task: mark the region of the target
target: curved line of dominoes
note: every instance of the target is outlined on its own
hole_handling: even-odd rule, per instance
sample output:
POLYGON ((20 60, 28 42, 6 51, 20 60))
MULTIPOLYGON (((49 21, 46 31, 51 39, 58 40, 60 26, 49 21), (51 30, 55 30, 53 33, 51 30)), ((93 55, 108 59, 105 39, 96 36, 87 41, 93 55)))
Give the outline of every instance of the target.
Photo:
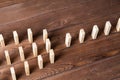
MULTIPOLYGON (((28 39, 29 43, 32 43, 32 48, 34 57, 37 57, 38 63, 38 65, 39 69, 43 69, 43 59, 41 55, 38 55, 38 48, 36 43, 34 42, 33 41, 33 34, 31 29, 29 28, 27 29, 28 39)), ((51 49, 51 42, 49 38, 48 37, 48 33, 47 29, 43 29, 43 40, 46 46, 45 49, 46 47, 46 52, 49 53, 49 59, 51 64, 54 64, 55 58, 55 54, 53 49, 51 49)), ((31 75, 30 74, 30 70, 28 61, 25 61, 24 51, 22 47, 23 46, 19 46, 18 48, 20 56, 21 61, 24 61, 24 67, 26 75, 27 76, 31 75)), ((112 25, 111 25, 110 21, 106 21, 104 29, 104 33, 106 36, 110 34, 111 29, 112 25)), ((94 25, 92 30, 91 35, 92 39, 97 39, 97 38, 99 31, 99 27, 96 25, 94 25)), ((79 34, 79 41, 80 43, 84 43, 85 37, 86 34, 84 29, 80 29, 79 34)), ((66 47, 70 47, 72 39, 72 37, 70 33, 66 33, 65 42, 66 47)), ((10 51, 6 50, 4 51, 7 64, 7 65, 11 65, 11 61, 10 59, 9 52, 10 51)), ((13 31, 13 36, 15 44, 18 45, 19 43, 19 39, 17 31, 13 31)), ((14 67, 10 67, 10 69, 11 75, 13 80, 17 80, 15 71, 14 67)), ((0 43, 2 47, 5 47, 5 43, 4 38, 2 34, 0 34, 0 43)), ((116 31, 119 32, 120 32, 120 19, 119 17, 118 22, 116 26, 116 31)))

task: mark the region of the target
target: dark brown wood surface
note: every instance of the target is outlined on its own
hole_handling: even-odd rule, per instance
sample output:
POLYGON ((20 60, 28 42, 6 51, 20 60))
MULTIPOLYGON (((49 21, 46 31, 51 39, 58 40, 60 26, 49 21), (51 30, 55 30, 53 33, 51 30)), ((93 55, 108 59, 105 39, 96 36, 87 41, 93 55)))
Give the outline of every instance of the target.
POLYGON ((41 79, 48 80, 120 80, 120 33, 115 30, 118 18, 120 17, 120 0, 1 0, 0 3, 0 33, 2 33, 4 37, 6 45, 6 47, 0 47, 0 80, 12 80, 9 68, 14 65, 17 76, 17 79, 20 80, 43 80, 41 79), (34 42, 36 42, 39 48, 39 54, 43 55, 44 61, 44 69, 40 70, 38 68, 37 62, 37 58, 33 56, 31 45, 28 41, 27 38, 27 28, 31 28, 33 32, 34 36, 34 42), (56 57, 55 64, 50 64, 48 55, 45 50, 45 46, 42 39, 42 31, 45 27, 47 29, 49 33, 49 37, 52 43, 52 47, 55 51, 56 57), (26 77, 24 70, 23 62, 20 61, 20 58, 18 50, 18 46, 23 46, 25 53, 26 60, 28 61, 30 65, 31 75, 28 77, 26 77), (97 24, 100 29, 100 31, 97 39, 92 41, 91 36, 91 31, 94 24, 97 24), (112 26, 112 30, 109 36, 105 36, 103 32, 104 26, 106 21, 110 20, 112 26), (66 48, 64 43, 65 37, 66 32, 70 32, 72 36, 72 44, 70 48, 66 48), (84 28, 86 32, 86 36, 84 44, 80 44, 78 40, 79 29, 82 29, 80 28, 84 28), (12 61, 12 65, 8 66, 6 62, 4 54, 4 50, 9 50, 11 59, 12 61), (20 43, 19 45, 15 45, 13 38, 12 31, 14 31, 15 29, 18 33, 20 38, 20 43))

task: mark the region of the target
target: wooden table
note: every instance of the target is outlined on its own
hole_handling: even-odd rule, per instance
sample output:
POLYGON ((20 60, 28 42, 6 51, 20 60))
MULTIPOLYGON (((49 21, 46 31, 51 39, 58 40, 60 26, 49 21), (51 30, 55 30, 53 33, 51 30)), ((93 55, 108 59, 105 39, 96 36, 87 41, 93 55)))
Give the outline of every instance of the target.
POLYGON ((12 66, 14 66, 17 75, 17 79, 20 80, 120 80, 120 32, 116 32, 116 26, 118 19, 120 16, 120 0, 1 0, 0 3, 0 33, 3 34, 5 40, 6 46, 4 47, 0 47, 0 80, 12 80, 9 68, 12 66), (34 36, 34 42, 36 42, 38 46, 39 50, 39 55, 40 53, 43 57, 44 63, 44 68, 40 71, 37 64, 37 58, 33 56, 31 45, 28 41, 27 36, 27 28, 31 28, 33 32, 34 36), (45 49, 45 45, 42 39, 42 31, 45 27, 48 30, 50 41, 51 39, 52 47, 55 51, 56 56, 55 63, 56 64, 50 64, 48 54, 47 54, 45 49), (31 73, 29 77, 25 75, 23 63, 20 59, 18 48, 19 46, 23 46, 25 53, 26 60, 28 61, 30 65, 30 69, 31 73), (112 29, 110 34, 109 36, 105 36, 103 32, 104 26, 106 21, 110 20, 108 21, 110 21, 112 25, 112 29), (91 36, 92 27, 96 24, 100 29, 100 31, 97 39, 92 41, 91 36), (65 33, 70 32, 72 36, 72 44, 70 48, 66 48, 64 43, 65 39, 65 33), (79 30, 82 28, 86 29, 85 30, 86 34, 85 42, 82 44, 79 43, 78 38, 79 30), (14 31, 15 30, 18 32, 20 40, 20 44, 19 45, 15 45, 13 38, 12 31, 14 31), (4 54, 4 50, 9 50, 10 55, 12 63, 10 66, 6 64, 6 60, 4 54))

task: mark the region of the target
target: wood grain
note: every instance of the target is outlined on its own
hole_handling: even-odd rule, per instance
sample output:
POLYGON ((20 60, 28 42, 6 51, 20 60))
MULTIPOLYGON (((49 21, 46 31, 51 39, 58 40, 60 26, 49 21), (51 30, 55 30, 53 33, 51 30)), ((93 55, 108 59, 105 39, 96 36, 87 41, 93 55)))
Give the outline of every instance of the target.
POLYGON ((2 0, 0 3, 0 33, 2 33, 4 37, 6 45, 6 47, 1 47, 0 50, 0 80, 11 80, 10 69, 9 71, 10 66, 7 66, 4 54, 4 50, 9 50, 10 55, 12 63, 11 67, 12 66, 14 66, 17 75, 17 79, 20 80, 76 80, 119 80, 120 78, 120 44, 119 46, 120 40, 120 33, 115 31, 115 26, 116 28, 117 21, 120 16, 120 1, 118 0, 62 0, 17 0, 14 1, 10 0, 5 0, 7 1, 2 0), (44 64, 44 68, 40 71, 37 64, 37 58, 33 57, 32 48, 32 44, 29 43, 27 39, 27 28, 31 28, 33 32, 34 36, 34 42, 36 42, 38 46, 39 52, 37 53, 43 55, 44 64), (45 45, 42 39, 42 31, 45 27, 48 31, 49 35, 49 37, 52 43, 52 47, 55 51, 56 57, 55 64, 50 64, 49 59, 49 57, 45 50, 45 45), (20 61, 20 58, 18 48, 19 46, 23 46, 25 53, 26 60, 30 63, 30 69, 31 73, 29 77, 26 76, 24 70, 24 63, 20 61), (91 38, 91 34, 92 28, 94 24, 97 24, 100 29, 100 32, 97 39, 96 40, 92 40, 91 38), (105 36, 103 32, 104 27, 105 23, 107 20, 111 21, 112 25, 112 31, 111 31, 109 36, 105 36), (72 44, 70 48, 66 48, 64 42, 66 32, 70 32, 72 36, 72 44), (79 31, 82 28, 86 29, 85 30, 86 34, 85 42, 82 44, 79 43, 78 37, 79 31), (15 45, 13 38, 12 31, 14 31, 15 29, 18 33, 20 41, 20 45, 15 45))

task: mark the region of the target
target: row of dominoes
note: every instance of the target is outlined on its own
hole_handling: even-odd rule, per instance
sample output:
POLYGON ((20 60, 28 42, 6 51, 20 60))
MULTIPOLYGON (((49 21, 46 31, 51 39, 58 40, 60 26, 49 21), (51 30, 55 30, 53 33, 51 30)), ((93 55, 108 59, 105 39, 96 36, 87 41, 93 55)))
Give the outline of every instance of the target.
MULTIPOLYGON (((55 56, 54 51, 55 50, 51 49, 49 51, 49 55, 50 63, 54 63, 55 56)), ((6 60, 7 65, 11 65, 11 61, 10 56, 8 50, 5 50, 4 52, 6 60)), ((19 49, 19 53, 21 61, 25 61, 25 58, 24 51, 21 45, 18 49, 19 49)), ((33 53, 34 57, 37 57, 38 55, 37 47, 36 43, 33 43, 33 53)))
MULTIPOLYGON (((38 56, 38 55, 38 50, 37 46, 35 42, 33 42, 33 36, 32 31, 30 28, 27 30, 28 34, 28 40, 31 44, 32 42, 32 46, 34 58, 35 57, 39 56, 38 57, 38 65, 41 70, 43 67, 43 60, 41 55, 38 56)), ((43 29, 43 40, 46 46, 46 52, 49 53, 49 58, 51 63, 54 63, 55 57, 55 55, 53 49, 51 49, 51 43, 49 38, 48 37, 48 31, 45 29, 43 29)), ((27 61, 25 61, 24 52, 22 47, 17 48, 19 49, 19 50, 21 61, 24 61, 24 64, 26 75, 29 75, 30 74, 29 65, 27 61)), ((96 39, 99 31, 99 29, 97 25, 94 25, 92 31, 91 35, 92 39, 96 39)), ((109 35, 112 25, 111 25, 110 21, 107 21, 105 25, 104 32, 105 35, 109 35)), ((72 39, 72 35, 71 37, 70 33, 66 33, 65 42, 66 47, 70 47, 72 39)), ((80 29, 79 36, 79 42, 82 43, 84 42, 85 37, 85 33, 84 29, 80 29)), ((16 31, 13 31, 13 33, 15 44, 19 44, 19 40, 18 35, 16 31)), ((5 55, 8 66, 9 65, 11 64, 10 58, 9 54, 7 50, 5 50, 5 55)), ((10 69, 12 76, 13 80, 16 80, 14 67, 11 67, 10 69)), ((120 30, 120 18, 119 18, 116 28, 117 32, 119 32, 120 30)), ((1 37, 0 41, 1 45, 5 46, 4 39, 2 35, 0 35, 0 39, 1 37)))
MULTIPOLYGON (((99 29, 97 25, 94 25, 92 30, 91 37, 92 35, 92 39, 96 39, 99 31, 99 29)), ((104 33, 105 35, 109 35, 112 25, 111 25, 110 21, 106 21, 105 28, 104 29, 104 33)), ((84 41, 85 36, 85 32, 84 29, 80 29, 79 35, 79 39, 80 43, 83 43, 84 41)), ((28 40, 31 44, 33 41, 33 34, 31 29, 29 28, 28 30, 27 28, 28 40)), ((19 44, 19 39, 17 31, 13 31, 13 35, 14 41, 16 45, 19 44)), ((67 33, 66 36, 65 43, 68 48, 70 45, 71 37, 70 33, 67 33), (69 43, 69 45, 66 44, 69 43)), ((3 48, 5 45, 5 43, 4 38, 2 34, 0 34, 0 43, 3 48)), ((44 38, 43 36, 44 43, 47 37, 48 37, 48 33, 46 29, 43 30, 43 34, 44 38)), ((119 17, 118 22, 116 28, 117 32, 119 32, 120 30, 120 19, 119 17)), ((49 42, 48 39, 47 41, 49 42)))
MULTIPOLYGON (((27 30, 28 38, 28 40, 31 44, 33 41, 33 34, 31 29, 29 27, 27 30)), ((18 45, 19 43, 19 37, 17 31, 13 31, 13 36, 15 44, 18 45)), ((3 48, 5 45, 5 43, 4 38, 2 34, 0 34, 0 43, 3 48)))
MULTIPOLYGON (((104 33, 106 36, 109 35, 109 34, 111 30, 112 25, 111 25, 110 21, 106 21, 104 29, 104 33)), ((100 28, 96 25, 94 25, 92 31, 91 35, 92 39, 96 39, 98 35, 99 29, 100 28)), ((66 33, 65 43, 66 47, 70 47, 71 42, 72 38, 73 37, 69 34, 71 33, 66 33)), ((84 29, 80 29, 79 36, 79 42, 82 43, 83 43, 85 38, 85 34, 86 34, 84 29)), ((120 19, 119 17, 118 22, 116 27, 116 31, 119 32, 120 32, 120 19)))

